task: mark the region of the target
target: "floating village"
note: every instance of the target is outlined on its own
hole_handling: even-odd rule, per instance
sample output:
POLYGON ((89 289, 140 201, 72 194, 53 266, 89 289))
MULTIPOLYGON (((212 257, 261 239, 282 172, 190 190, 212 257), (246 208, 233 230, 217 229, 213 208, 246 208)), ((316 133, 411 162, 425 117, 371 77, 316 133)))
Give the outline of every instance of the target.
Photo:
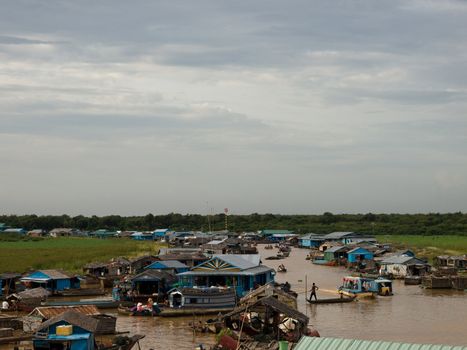
MULTIPOLYGON (((359 303, 366 299, 398 298, 394 280, 428 289, 467 290, 467 256, 438 256, 432 263, 408 250, 396 250, 391 245, 381 244, 373 236, 356 232, 334 232, 324 235, 310 233, 301 236, 286 230, 264 230, 259 232, 235 233, 225 231, 212 233, 192 232, 174 232, 167 229, 158 229, 151 232, 112 232, 101 230, 86 235, 100 239, 127 239, 156 241, 163 246, 156 255, 144 255, 132 258, 115 257, 109 261, 97 261, 83 266, 81 275, 73 275, 61 270, 13 271, 0 275, 1 306, 0 321, 0 344, 12 349, 36 350, 159 349, 159 344, 142 345, 146 334, 119 331, 116 320, 123 318, 151 318, 160 319, 185 317, 191 321, 186 324, 194 334, 212 334, 212 342, 196 344, 192 349, 292 349, 299 350, 334 349, 403 349, 429 350, 431 345, 410 344, 327 337, 320 337, 320 326, 298 308, 297 297, 302 293, 309 305, 343 304, 359 303), (297 251, 306 251, 304 263, 330 269, 337 267, 346 269, 346 276, 335 282, 336 288, 324 298, 319 289, 319 282, 311 276, 303 281, 304 290, 294 290, 286 277, 291 266, 287 266, 288 258, 297 251)), ((55 237, 84 235, 79 231, 67 228, 58 228, 46 233, 38 229, 23 234, 55 237)), ((437 345, 436 350, 454 349, 450 346, 437 345)), ((456 350, 467 349, 459 345, 456 350)))

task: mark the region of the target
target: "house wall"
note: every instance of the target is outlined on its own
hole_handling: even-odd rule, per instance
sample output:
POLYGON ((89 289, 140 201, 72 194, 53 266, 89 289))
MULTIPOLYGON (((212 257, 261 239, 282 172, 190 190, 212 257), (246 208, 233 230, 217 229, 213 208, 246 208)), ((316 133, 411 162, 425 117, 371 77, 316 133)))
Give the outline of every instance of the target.
POLYGON ((405 277, 407 274, 407 266, 402 264, 390 264, 388 265, 382 265, 381 268, 381 272, 388 274, 391 274, 396 277, 405 277))
POLYGON ((373 260, 374 256, 373 253, 370 252, 363 249, 361 251, 357 251, 353 253, 349 253, 348 256, 348 262, 350 263, 354 263, 359 261, 358 257, 363 255, 363 259, 366 260, 373 260))

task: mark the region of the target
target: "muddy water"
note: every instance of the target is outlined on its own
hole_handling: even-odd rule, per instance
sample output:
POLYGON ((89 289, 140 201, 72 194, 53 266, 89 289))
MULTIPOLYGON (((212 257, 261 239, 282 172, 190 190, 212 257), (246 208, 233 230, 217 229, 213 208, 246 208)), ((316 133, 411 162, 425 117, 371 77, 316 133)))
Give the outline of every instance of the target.
MULTIPOLYGON (((314 265, 305 259, 307 251, 303 249, 293 249, 290 257, 283 260, 263 260, 265 264, 275 268, 282 262, 288 270, 286 273, 278 273, 275 278, 279 282, 288 281, 297 292, 301 292, 298 298, 299 310, 307 314, 310 318, 310 323, 316 327, 322 336, 358 338, 362 339, 425 343, 434 343, 458 345, 467 345, 467 293, 449 290, 426 290, 416 286, 405 286, 402 281, 394 281, 394 297, 378 297, 373 300, 366 300, 353 303, 337 304, 307 305, 305 301, 305 275, 307 280, 308 289, 314 281, 319 287, 318 298, 333 297, 339 283, 348 272, 343 268, 314 265)), ((274 255, 275 251, 259 249, 263 257, 274 255)))
MULTIPOLYGON (((450 344, 455 345, 467 345, 467 292, 422 290, 419 286, 405 286, 400 280, 394 283, 395 295, 391 297, 380 297, 376 299, 343 304, 307 305, 305 301, 305 276, 307 276, 308 288, 314 281, 320 288, 317 297, 331 297, 342 279, 347 274, 346 269, 335 267, 316 266, 305 260, 307 251, 303 249, 294 249, 289 257, 283 260, 264 260, 266 256, 275 255, 276 250, 265 250, 261 246, 259 249, 265 265, 275 268, 282 262, 287 268, 289 272, 275 275, 278 282, 290 282, 293 289, 300 293, 298 299, 299 309, 310 317, 310 323, 316 327, 322 336, 342 337, 409 342, 450 344)), ((157 318, 119 317, 118 323, 119 329, 146 334, 143 344, 145 350, 151 346, 155 349, 193 349, 199 343, 209 344, 214 342, 214 336, 195 334, 187 327, 192 318, 175 318, 169 319, 157 318)))
MULTIPOLYGON (((316 266, 305 260, 307 250, 293 248, 291 256, 283 260, 264 260, 266 256, 275 255, 276 250, 265 250, 259 247, 265 265, 275 268, 282 262, 287 268, 287 273, 277 273, 276 280, 280 282, 288 281, 299 294, 298 301, 299 310, 310 316, 310 322, 323 336, 424 343, 433 343, 457 345, 467 345, 467 292, 422 290, 419 286, 406 286, 400 281, 394 281, 394 297, 379 297, 374 300, 367 300, 343 304, 307 305, 305 301, 305 279, 309 288, 314 281, 319 287, 318 297, 331 297, 342 279, 347 274, 346 269, 335 267, 316 266)), ((117 323, 118 330, 147 335, 141 342, 142 350, 155 349, 194 349, 197 344, 213 344, 214 336, 207 334, 194 334, 189 326, 193 318, 159 318, 119 316, 117 323)), ((0 346, 0 349, 10 349, 7 347, 0 346)))

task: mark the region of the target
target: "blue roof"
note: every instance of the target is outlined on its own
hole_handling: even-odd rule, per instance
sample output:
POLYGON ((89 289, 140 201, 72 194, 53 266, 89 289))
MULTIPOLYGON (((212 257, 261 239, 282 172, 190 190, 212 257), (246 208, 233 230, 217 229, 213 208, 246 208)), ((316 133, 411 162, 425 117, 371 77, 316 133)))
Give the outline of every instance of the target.
POLYGON ((366 249, 361 247, 357 247, 353 249, 349 251, 348 250, 348 254, 359 254, 363 253, 368 254, 374 254, 372 253, 366 249))
POLYGON ((49 340, 77 340, 88 339, 91 337, 91 333, 83 333, 79 334, 73 334, 66 336, 63 335, 49 334, 50 335, 46 338, 49 340))
POLYGON ((189 268, 188 266, 176 260, 169 260, 165 261, 156 261, 151 264, 145 268, 152 269, 161 269, 165 268, 172 269, 176 269, 189 268))
POLYGON ((393 342, 352 339, 345 339, 322 337, 311 337, 303 336, 293 350, 330 350, 328 349, 337 350, 467 350, 467 346, 434 345, 432 344, 417 344, 393 342))

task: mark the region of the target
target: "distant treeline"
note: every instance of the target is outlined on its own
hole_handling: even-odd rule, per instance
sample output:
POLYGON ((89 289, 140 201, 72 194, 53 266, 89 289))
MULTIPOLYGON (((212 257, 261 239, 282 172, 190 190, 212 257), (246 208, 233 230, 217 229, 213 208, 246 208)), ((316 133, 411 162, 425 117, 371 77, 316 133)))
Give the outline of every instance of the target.
MULTIPOLYGON (((356 231, 364 233, 383 234, 422 235, 467 235, 467 215, 461 212, 444 214, 435 213, 427 214, 334 214, 327 212, 321 215, 286 215, 268 214, 228 215, 228 230, 237 232, 246 231, 256 231, 264 229, 286 229, 300 233, 327 233, 335 231, 356 231)), ((205 231, 224 230, 225 220, 224 214, 208 215, 189 214, 185 215, 172 213, 165 215, 126 216, 113 215, 100 217, 96 216, 87 217, 81 216, 71 217, 67 215, 53 216, 21 215, 23 216, 9 215, 0 216, 0 222, 15 228, 50 230, 54 228, 63 227, 75 228, 87 231, 91 231, 99 229, 118 230, 153 230, 157 228, 167 228, 178 231, 198 230, 205 231)))

